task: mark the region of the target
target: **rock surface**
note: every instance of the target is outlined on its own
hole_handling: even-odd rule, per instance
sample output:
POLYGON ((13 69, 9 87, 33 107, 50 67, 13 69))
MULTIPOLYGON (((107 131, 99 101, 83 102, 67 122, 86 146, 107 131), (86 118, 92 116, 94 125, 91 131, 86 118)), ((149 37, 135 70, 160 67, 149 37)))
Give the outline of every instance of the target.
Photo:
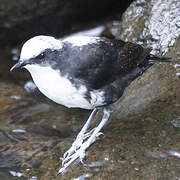
POLYGON ((128 6, 132 0, 114 0, 110 1, 106 0, 102 0, 98 1, 94 0, 86 0, 88 1, 78 0, 75 1, 71 0, 68 1, 64 0, 57 0, 53 1, 43 0, 35 0, 37 1, 29 0, 13 0, 9 1, 5 0, 0 0, 0 46, 9 45, 15 45, 18 41, 18 44, 27 39, 33 36, 41 34, 58 35, 63 35, 66 33, 74 31, 79 28, 78 24, 88 24, 92 20, 97 19, 118 13, 123 12, 128 6))
MULTIPOLYGON (((180 20, 180 2, 177 0, 166 1, 164 0, 149 0, 151 1, 143 0, 137 0, 131 4, 123 15, 122 21, 120 25, 117 38, 127 41, 138 43, 145 46, 151 46, 153 49, 152 53, 166 56, 171 57, 179 62, 175 63, 180 63, 180 56, 179 52, 180 36, 180 30, 179 26, 180 20)), ((178 70, 173 67, 172 63, 161 63, 153 65, 147 72, 145 72, 142 76, 135 80, 127 90, 122 101, 121 100, 116 103, 114 117, 119 118, 137 112, 145 108, 149 104, 158 99, 174 94, 178 91, 179 83, 180 82, 176 74, 178 70)))

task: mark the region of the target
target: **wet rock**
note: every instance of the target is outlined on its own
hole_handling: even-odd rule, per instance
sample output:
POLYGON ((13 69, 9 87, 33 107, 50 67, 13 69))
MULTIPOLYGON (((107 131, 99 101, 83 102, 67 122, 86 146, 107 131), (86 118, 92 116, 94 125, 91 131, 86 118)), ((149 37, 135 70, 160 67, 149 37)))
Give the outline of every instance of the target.
POLYGON ((3 131, 4 130, 0 130, 0 152, 4 151, 6 148, 4 150, 4 146, 8 141, 9 140, 8 137, 6 137, 3 131))
POLYGON ((16 167, 19 165, 20 165, 20 163, 23 158, 22 156, 21 156, 17 153, 11 153, 9 154, 4 154, 0 156, 0 168, 10 168, 8 169, 16 167))
POLYGON ((15 152, 11 153, 2 153, 1 151, 0 158, 0 179, 5 179, 12 180, 17 179, 14 177, 21 177, 22 180, 25 180, 25 178, 23 178, 23 173, 20 172, 20 163, 23 159, 24 157, 19 154, 15 152))
POLYGON ((31 159, 27 162, 34 168, 40 168, 41 164, 41 162, 40 162, 36 159, 31 159))
POLYGON ((32 105, 28 104, 21 107, 22 108, 16 107, 12 113, 9 117, 9 118, 11 121, 12 122, 18 124, 22 123, 34 115, 38 114, 39 113, 46 112, 50 109, 49 108, 48 104, 42 103, 38 104, 34 104, 32 105))
POLYGON ((36 124, 33 124, 27 128, 28 131, 32 133, 40 134, 46 136, 50 136, 50 137, 54 136, 61 137, 69 136, 71 133, 71 131, 68 132, 64 134, 65 133, 62 133, 56 129, 47 124, 41 124, 43 123, 39 124, 35 123, 36 124))
POLYGON ((5 82, 0 82, 0 105, 1 107, 0 112, 1 118, 1 122, 7 121, 9 114, 9 113, 13 108, 17 106, 17 102, 18 103, 20 107, 20 105, 27 104, 23 101, 25 96, 25 95, 22 89, 18 86, 5 82), (16 96, 20 97, 21 100, 12 98, 12 96, 16 96))
MULTIPOLYGON (((160 55, 164 55, 175 59, 179 59, 179 51, 180 37, 179 39, 180 31, 178 25, 180 21, 180 2, 176 0, 167 1, 163 0, 157 0, 159 1, 151 0, 150 1, 144 0, 137 0, 132 3, 126 11, 123 16, 122 21, 120 25, 117 38, 127 41, 131 41, 145 46, 149 46, 153 47, 152 53, 160 55)), ((129 114, 136 113, 141 110, 154 101, 163 97, 171 96, 172 94, 176 94, 179 88, 179 81, 176 75, 176 69, 169 63, 161 63, 153 65, 146 73, 145 72, 142 76, 135 80, 127 90, 122 101, 121 100, 116 103, 114 115, 118 118, 125 116, 129 114)))
POLYGON ((14 44, 16 43, 38 34, 64 35, 66 33, 79 28, 77 24, 82 23, 86 24, 93 19, 97 19, 118 13, 122 13, 130 3, 133 0, 117 0, 107 1, 102 0, 97 2, 96 0, 89 0, 85 1, 81 0, 76 1, 70 0, 72 1, 61 0, 53 1, 51 2, 47 0, 35 0, 37 1, 29 0, 14 0, 12 1, 0 0, 0 45, 14 44))

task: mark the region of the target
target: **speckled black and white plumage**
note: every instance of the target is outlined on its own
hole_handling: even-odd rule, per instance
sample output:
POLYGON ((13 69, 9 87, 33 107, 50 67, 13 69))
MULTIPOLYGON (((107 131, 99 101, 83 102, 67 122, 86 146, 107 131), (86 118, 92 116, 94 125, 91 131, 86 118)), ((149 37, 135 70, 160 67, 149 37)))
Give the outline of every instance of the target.
MULTIPOLYGON (((105 106, 115 102, 122 96, 124 90, 133 80, 144 72, 153 63, 149 63, 148 60, 150 49, 146 49, 139 45, 119 40, 111 40, 103 38, 93 38, 89 42, 78 45, 78 41, 75 45, 74 39, 66 39, 61 42, 58 50, 57 48, 45 47, 35 56, 32 55, 32 58, 28 58, 25 62, 27 64, 25 68, 29 66, 34 64, 39 66, 44 67, 50 66, 54 70, 59 72, 61 76, 67 78, 77 90, 82 87, 85 87, 83 97, 92 105, 86 108, 88 109, 92 109, 96 107, 105 106)), ((39 40, 35 39, 38 45, 38 40, 44 41, 43 36, 39 36, 39 40)), ((78 101, 77 107, 79 107, 79 103, 78 101)), ((26 49, 31 48, 33 47, 27 47, 26 49)), ((23 56, 21 59, 25 59, 23 56)))
POLYGON ((113 40, 96 37, 89 37, 85 36, 81 37, 73 37, 62 40, 58 40, 52 37, 46 36, 38 36, 29 40, 23 45, 19 61, 12 69, 19 67, 24 67, 30 72, 35 83, 42 93, 52 100, 67 107, 76 107, 86 109, 94 109, 90 117, 78 135, 71 148, 64 154, 62 166, 62 169, 58 172, 63 173, 74 160, 79 159, 82 161, 85 155, 85 151, 98 137, 101 133, 100 131, 108 120, 111 112, 107 107, 118 100, 122 95, 126 87, 136 78, 144 72, 156 61, 168 61, 168 58, 163 58, 150 54, 151 48, 145 48, 137 44, 126 42, 119 40, 113 40), (103 109, 104 115, 100 124, 94 129, 87 133, 90 123, 96 114, 99 108, 103 109), (88 136, 89 138, 85 140, 88 136))

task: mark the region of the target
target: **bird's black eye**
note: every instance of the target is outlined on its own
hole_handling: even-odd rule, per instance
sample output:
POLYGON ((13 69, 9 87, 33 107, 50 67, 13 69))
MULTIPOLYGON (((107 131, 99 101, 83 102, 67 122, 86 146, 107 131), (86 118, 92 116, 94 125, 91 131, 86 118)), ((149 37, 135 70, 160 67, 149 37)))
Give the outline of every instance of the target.
POLYGON ((43 59, 45 57, 45 53, 42 53, 40 54, 35 58, 39 59, 43 59))

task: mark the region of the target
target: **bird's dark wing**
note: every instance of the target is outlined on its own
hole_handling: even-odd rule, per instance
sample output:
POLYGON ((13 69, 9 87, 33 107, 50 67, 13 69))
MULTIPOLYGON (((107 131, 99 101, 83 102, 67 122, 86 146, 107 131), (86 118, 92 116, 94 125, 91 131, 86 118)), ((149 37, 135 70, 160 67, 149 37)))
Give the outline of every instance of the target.
POLYGON ((72 71, 67 73, 72 75, 72 79, 79 79, 85 82, 90 88, 95 89, 100 89, 109 84, 112 83, 122 77, 124 77, 129 73, 133 71, 136 67, 144 61, 146 56, 149 54, 150 50, 146 49, 139 45, 119 40, 102 39, 96 43, 82 46, 83 47, 71 47, 67 46, 66 50, 63 52, 67 54, 66 55, 65 63, 61 63, 65 66, 62 67, 62 71, 66 71, 70 70, 72 71))
POLYGON ((96 106, 101 106, 110 104, 114 102, 119 99, 122 95, 124 90, 133 80, 144 72, 150 65, 148 62, 148 58, 146 58, 149 54, 151 50, 144 48, 140 45, 132 43, 119 40, 111 40, 102 38, 95 42, 81 46, 75 46, 71 43, 65 42, 61 51, 53 51, 54 55, 52 60, 49 55, 48 58, 49 62, 54 69, 58 69, 62 75, 66 76, 77 88, 83 85, 87 88, 87 92, 86 97, 91 103, 91 92, 97 91, 99 92, 103 92, 104 101, 96 106))

